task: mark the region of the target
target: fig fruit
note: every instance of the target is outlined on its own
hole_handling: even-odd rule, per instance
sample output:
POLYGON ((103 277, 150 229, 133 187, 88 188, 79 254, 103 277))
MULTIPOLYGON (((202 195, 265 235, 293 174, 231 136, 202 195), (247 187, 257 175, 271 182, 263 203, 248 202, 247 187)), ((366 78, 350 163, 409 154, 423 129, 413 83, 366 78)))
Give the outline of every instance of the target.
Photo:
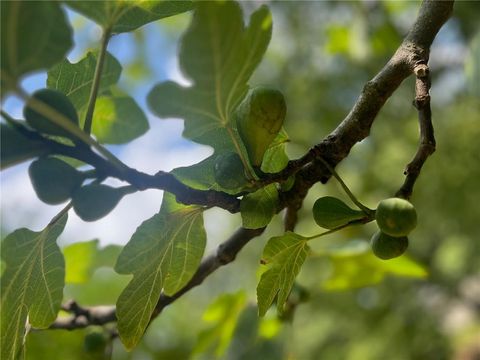
POLYGON ((397 257, 401 255, 405 252, 408 247, 408 239, 406 236, 396 237, 391 236, 379 230, 372 236, 371 241, 371 247, 374 254, 379 258, 384 260, 391 259, 397 257))
POLYGON ((111 211, 112 211, 126 193, 123 188, 115 188, 101 184, 89 184, 78 189, 74 192, 72 197, 73 207, 77 215, 84 221, 95 221, 107 215, 111 211))
POLYGON ((102 352, 104 351, 106 346, 107 346, 107 340, 106 335, 101 332, 95 331, 86 335, 84 339, 84 348, 87 353, 95 353, 102 352))
POLYGON ((214 165, 214 176, 216 181, 222 188, 229 189, 237 189, 242 187, 247 184, 247 180, 245 175, 244 168, 242 161, 240 157, 237 153, 231 152, 227 152, 216 157, 214 165))
MULTIPOLYGON (((32 98, 42 102, 63 115, 73 123, 78 126, 78 116, 75 108, 66 95, 58 91, 50 89, 41 89, 32 94, 32 98)), ((69 132, 50 120, 49 118, 39 113, 31 107, 28 101, 24 108, 24 116, 27 123, 33 128, 42 133, 66 137, 72 137, 69 132)))
POLYGON ((286 105, 284 97, 280 91, 266 87, 255 87, 249 92, 236 111, 237 128, 245 146, 251 163, 256 167, 260 167, 265 153, 268 148, 279 132, 283 124, 286 114, 286 105))
POLYGON ((341 200, 330 196, 322 197, 316 200, 312 209, 315 222, 320 226, 327 229, 334 229, 347 224, 352 221, 361 219, 367 216, 361 211, 352 209, 341 200))
POLYGON ((391 236, 399 237, 408 235, 417 225, 417 216, 416 211, 413 205, 405 199, 397 198, 391 198, 380 201, 378 205, 375 214, 376 221, 381 231, 391 236))
POLYGON ((73 192, 80 187, 84 179, 83 174, 65 162, 57 158, 51 157, 46 158, 40 158, 30 164, 29 171, 29 175, 34 189, 39 199, 48 204, 56 205, 66 201, 71 197, 73 192))

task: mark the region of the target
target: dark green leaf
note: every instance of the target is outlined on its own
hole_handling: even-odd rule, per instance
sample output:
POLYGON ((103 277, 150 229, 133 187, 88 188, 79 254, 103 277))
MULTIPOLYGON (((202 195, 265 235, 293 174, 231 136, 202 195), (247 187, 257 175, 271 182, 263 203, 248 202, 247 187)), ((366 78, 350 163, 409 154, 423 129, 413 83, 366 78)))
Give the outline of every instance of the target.
POLYGON ((49 153, 49 148, 43 143, 39 141, 34 141, 27 138, 17 131, 2 122, 0 132, 1 139, 0 142, 1 169, 4 169, 35 157, 49 153))
POLYGON ((297 234, 288 232, 283 235, 269 239, 264 249, 262 257, 262 262, 268 265, 268 269, 262 274, 260 281, 257 287, 257 298, 260 316, 264 316, 276 297, 277 297, 277 310, 282 313, 284 305, 292 288, 294 281, 300 270, 305 260, 310 249, 307 243, 307 239, 297 234))
POLYGON ((105 216, 116 207, 116 206, 127 193, 131 192, 129 187, 114 188, 103 184, 90 184, 82 187, 74 192, 72 198, 73 207, 77 215, 84 221, 95 221, 105 216))
POLYGON ((150 22, 188 11, 192 8, 192 1, 145 1, 137 0, 133 1, 111 0, 101 1, 97 0, 94 5, 89 1, 64 1, 68 6, 93 20, 105 28, 111 28, 112 33, 119 33, 132 31, 150 22))
MULTIPOLYGON (((94 76, 98 56, 98 52, 88 52, 86 56, 80 61, 76 63, 70 63, 67 58, 53 67, 48 71, 47 86, 49 88, 57 90, 67 95, 79 113, 86 105, 87 105, 94 76)), ((99 88, 99 94, 104 93, 112 85, 116 84, 119 80, 122 68, 117 59, 107 52, 106 55, 99 88)))
POLYGON ((367 216, 361 211, 352 209, 338 198, 328 196, 317 199, 313 207, 313 215, 316 223, 320 226, 327 229, 333 229, 347 224, 352 221, 359 220, 367 216))
POLYGON ((28 2, 24 1, 1 1, 1 68, 2 90, 11 90, 17 83, 22 76, 33 71, 47 69, 62 60, 73 45, 71 28, 67 21, 64 13, 57 2, 49 1, 28 2))
POLYGON ((213 146, 217 150, 227 149, 238 152, 244 151, 233 121, 233 111, 248 91, 247 82, 262 58, 271 37, 271 15, 267 7, 262 7, 253 13, 248 27, 244 27, 243 16, 240 6, 234 2, 209 2, 196 2, 196 10, 191 24, 182 40, 179 55, 182 72, 193 82, 193 87, 185 88, 171 82, 166 82, 158 85, 149 93, 148 102, 153 112, 161 117, 176 117, 185 119, 184 136, 197 142, 213 146))
POLYGON ((16 358, 22 348, 26 322, 28 317, 28 322, 35 328, 47 328, 55 319, 60 308, 61 301, 63 297, 64 277, 64 261, 63 256, 57 244, 56 240, 63 230, 67 220, 67 214, 60 219, 40 232, 35 232, 25 228, 16 230, 5 238, 1 245, 1 255, 6 264, 6 268, 1 279, 1 358, 7 360, 16 358))
POLYGON ((83 174, 65 162, 55 157, 42 158, 30 163, 29 171, 29 175, 34 189, 39 199, 48 204, 59 204, 68 200, 74 191, 80 187, 84 179, 83 174))
POLYGON ((268 225, 275 213, 278 203, 278 192, 274 183, 260 189, 253 193, 244 196, 241 202, 241 214, 243 223, 243 227, 251 229, 257 229, 268 225))
POLYGON ((177 204, 174 200, 173 196, 165 194, 160 212, 142 223, 123 250, 120 255, 114 269, 121 274, 134 274, 133 278, 118 299, 117 304, 118 327, 121 340, 128 349, 132 349, 140 340, 149 322, 152 313, 163 289, 166 295, 172 295, 182 288, 191 278, 196 270, 202 258, 206 242, 206 235, 203 223, 203 209, 193 206, 185 206, 177 204))

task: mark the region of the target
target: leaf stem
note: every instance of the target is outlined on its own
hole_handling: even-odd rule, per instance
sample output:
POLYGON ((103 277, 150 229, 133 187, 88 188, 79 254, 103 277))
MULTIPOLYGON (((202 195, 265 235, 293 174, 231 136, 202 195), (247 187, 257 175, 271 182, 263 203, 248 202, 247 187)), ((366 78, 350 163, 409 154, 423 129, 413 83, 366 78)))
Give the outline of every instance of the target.
POLYGON ((332 168, 328 162, 321 157, 317 157, 331 173, 340 184, 341 186, 348 196, 357 207, 363 211, 367 216, 372 217, 374 210, 371 209, 362 204, 355 196, 350 190, 346 184, 341 178, 336 171, 332 168))
POLYGON ((84 131, 89 134, 91 133, 92 124, 94 111, 102 74, 106 52, 111 33, 111 29, 106 27, 103 31, 101 43, 101 48, 97 60, 93 81, 90 92, 87 109, 85 117, 84 127, 84 131))

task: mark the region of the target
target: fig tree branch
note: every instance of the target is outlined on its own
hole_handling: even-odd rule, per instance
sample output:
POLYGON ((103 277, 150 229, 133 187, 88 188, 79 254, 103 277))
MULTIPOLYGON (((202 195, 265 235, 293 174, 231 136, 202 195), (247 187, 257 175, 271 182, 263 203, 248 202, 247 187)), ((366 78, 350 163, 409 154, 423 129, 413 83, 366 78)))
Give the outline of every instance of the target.
MULTIPOLYGON (((368 136, 374 119, 387 100, 404 80, 418 69, 420 65, 428 63, 429 48, 439 30, 449 17, 452 11, 454 1, 445 1, 425 0, 421 6, 419 14, 412 28, 394 55, 379 73, 365 85, 359 97, 350 112, 336 129, 300 159, 291 161, 285 170, 277 174, 269 175, 267 182, 275 182, 284 180, 295 173, 295 183, 291 189, 280 194, 280 204, 277 211, 288 208, 290 220, 285 226, 293 230, 296 220, 296 212, 300 207, 311 186, 317 182, 327 183, 332 174, 325 165, 324 160, 332 169, 347 156, 354 145, 368 136)), ((218 249, 216 253, 204 259, 191 280, 182 290, 170 297, 161 295, 151 319, 159 315, 164 308, 190 290, 200 284, 212 273, 222 266, 234 260, 239 251, 252 239, 262 233, 265 229, 249 230, 240 228, 223 244, 218 249)), ((429 102, 425 106, 425 99, 416 98, 420 103, 415 102, 419 113, 421 128, 421 142, 433 140, 433 131, 431 127, 429 102)), ((156 175, 152 176, 135 174, 133 169, 133 177, 137 176, 141 179, 133 181, 133 185, 138 181, 139 189, 159 180, 156 175)), ((114 308, 110 308, 104 317, 96 317, 94 321, 102 319, 106 322, 114 321, 114 308)), ((421 92, 420 86, 424 88, 426 79, 418 74, 418 82, 417 97, 421 92)), ((406 182, 416 181, 415 170, 407 174, 406 182)), ((60 328, 60 317, 51 328, 60 328)), ((92 307, 84 310, 92 313, 98 308, 92 307)), ((173 187, 184 185, 177 181, 173 187)), ((161 173, 160 178, 167 176, 161 173)), ((71 324, 69 329, 76 328, 71 324)), ((170 191, 163 185, 164 190, 170 191)), ((424 156, 423 163, 428 156, 424 156)))
POLYGON ((396 194, 396 196, 409 199, 412 194, 414 185, 427 158, 435 151, 436 145, 434 134, 434 130, 431 117, 430 98, 429 92, 430 86, 430 80, 429 69, 426 64, 420 64, 415 70, 416 77, 416 82, 415 86, 416 94, 413 104, 417 108, 420 132, 420 139, 419 146, 415 155, 411 162, 407 165, 404 173, 406 177, 403 184, 396 194))

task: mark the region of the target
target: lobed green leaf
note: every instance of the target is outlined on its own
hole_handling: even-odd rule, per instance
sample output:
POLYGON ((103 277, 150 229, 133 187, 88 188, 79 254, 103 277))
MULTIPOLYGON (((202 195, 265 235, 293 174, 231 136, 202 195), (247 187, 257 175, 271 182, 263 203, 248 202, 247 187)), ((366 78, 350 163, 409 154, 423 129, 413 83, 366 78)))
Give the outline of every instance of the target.
POLYGON ((266 245, 262 257, 262 262, 269 266, 268 270, 263 273, 257 288, 257 298, 260 316, 264 316, 270 306, 277 296, 277 306, 278 312, 282 313, 284 305, 292 288, 294 281, 300 270, 305 260, 310 249, 307 243, 307 239, 299 235, 292 232, 286 232, 284 235, 271 238, 266 245))
POLYGON ((241 202, 241 214, 243 227, 251 229, 256 229, 264 227, 268 225, 274 215, 275 215, 278 203, 278 191, 275 184, 271 184, 260 189, 253 193, 248 194, 244 196, 241 202))
MULTIPOLYGON (((47 84, 48 88, 57 90, 65 94, 71 101, 79 113, 87 105, 94 77, 95 70, 98 57, 98 52, 88 52, 83 59, 76 63, 70 63, 67 58, 53 67, 48 71, 47 84)), ((115 57, 107 52, 105 58, 99 89, 100 95, 109 89, 109 87, 117 83, 120 77, 122 69, 121 65, 115 57)))
POLYGON ((239 4, 230 1, 222 2, 196 2, 193 19, 182 40, 179 55, 180 64, 183 74, 193 82, 193 86, 186 88, 172 82, 164 82, 154 87, 148 97, 148 103, 153 112, 160 117, 177 117, 185 120, 184 136, 194 141, 212 146, 218 151, 228 149, 245 156, 233 119, 233 111, 248 91, 248 80, 264 55, 271 36, 271 14, 264 5, 252 14, 249 25, 245 28, 242 11, 239 4))
POLYGON ((166 295, 172 295, 186 285, 197 269, 203 255, 206 242, 206 234, 203 223, 203 209, 195 206, 185 206, 177 204, 171 195, 165 194, 160 212, 140 225, 118 258, 115 269, 119 274, 133 274, 133 278, 121 294, 117 302, 117 309, 118 327, 121 340, 128 349, 132 349, 140 340, 149 322, 151 316, 160 296, 162 287, 166 295))
POLYGON ((35 328, 46 328, 55 320, 60 307, 63 294, 65 267, 63 256, 57 244, 56 240, 63 230, 67 220, 67 214, 38 233, 25 228, 19 229, 8 235, 1 244, 1 256, 6 265, 1 281, 1 298, 0 302, 1 320, 1 358, 6 360, 15 359, 22 350, 27 320, 35 328))

